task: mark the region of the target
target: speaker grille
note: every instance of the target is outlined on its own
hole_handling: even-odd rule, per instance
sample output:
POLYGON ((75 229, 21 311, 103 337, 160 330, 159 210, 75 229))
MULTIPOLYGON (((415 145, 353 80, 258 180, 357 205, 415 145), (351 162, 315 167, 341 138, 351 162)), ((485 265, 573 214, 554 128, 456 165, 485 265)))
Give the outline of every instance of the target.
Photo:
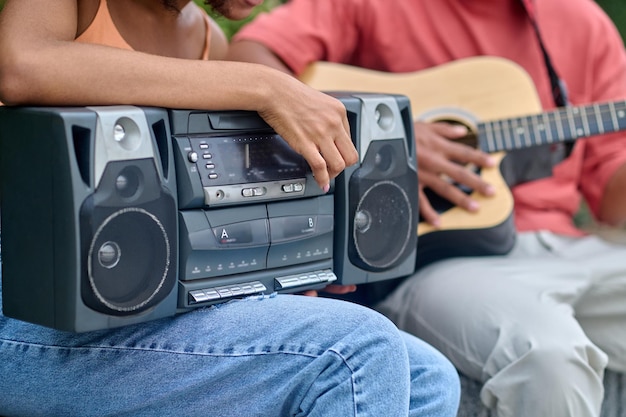
POLYGON ((89 248, 87 261, 89 285, 97 301, 110 310, 121 313, 138 312, 150 306, 153 301, 160 298, 160 293, 166 282, 170 271, 172 251, 170 245, 170 240, 165 227, 155 215, 144 209, 131 207, 121 209, 108 216, 99 226, 95 232, 89 248))
POLYGON ((403 255, 408 246, 415 231, 410 228, 413 213, 410 200, 406 192, 395 183, 391 181, 379 181, 366 190, 359 201, 354 215, 353 236, 356 250, 360 258, 364 263, 373 268, 388 268, 393 266, 403 255))

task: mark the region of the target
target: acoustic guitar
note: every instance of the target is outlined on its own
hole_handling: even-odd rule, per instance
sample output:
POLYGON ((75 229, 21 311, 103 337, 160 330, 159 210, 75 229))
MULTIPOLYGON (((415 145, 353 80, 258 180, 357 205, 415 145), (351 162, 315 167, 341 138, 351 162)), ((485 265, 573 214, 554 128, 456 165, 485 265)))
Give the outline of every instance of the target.
POLYGON ((492 154, 498 162, 495 167, 480 169, 481 177, 496 188, 494 197, 486 197, 474 191, 470 196, 480 204, 480 210, 472 213, 450 204, 441 214, 441 228, 435 228, 425 222, 418 223, 418 265, 451 256, 475 256, 507 253, 514 245, 515 233, 512 219, 513 199, 509 185, 502 175, 501 167, 507 151, 570 141, 585 137, 626 129, 626 101, 564 108, 543 112, 533 81, 521 66, 502 58, 483 56, 459 60, 426 70, 409 73, 388 73, 328 62, 315 62, 299 78, 314 88, 325 91, 351 91, 402 94, 409 97, 414 120, 429 122, 446 121, 463 124, 469 128, 475 146, 492 154))

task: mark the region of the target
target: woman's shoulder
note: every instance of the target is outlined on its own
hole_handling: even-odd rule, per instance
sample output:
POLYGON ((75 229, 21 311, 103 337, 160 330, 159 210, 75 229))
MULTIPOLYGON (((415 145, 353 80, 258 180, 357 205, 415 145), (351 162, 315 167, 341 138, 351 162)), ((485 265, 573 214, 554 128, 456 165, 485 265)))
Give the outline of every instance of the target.
POLYGON ((228 44, 229 42, 225 34, 222 29, 216 21, 207 15, 206 18, 207 19, 210 32, 210 42, 209 59, 214 60, 219 60, 224 59, 227 53, 228 49, 228 44))

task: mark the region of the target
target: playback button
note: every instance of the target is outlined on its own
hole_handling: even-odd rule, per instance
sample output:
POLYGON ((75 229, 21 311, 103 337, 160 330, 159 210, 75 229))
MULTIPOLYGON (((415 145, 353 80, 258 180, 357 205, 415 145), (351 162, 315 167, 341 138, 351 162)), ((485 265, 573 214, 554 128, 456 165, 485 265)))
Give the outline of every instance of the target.
POLYGON ((254 197, 259 197, 263 196, 267 193, 267 189, 264 187, 249 187, 247 188, 243 188, 241 192, 242 196, 247 198, 254 197))
POLYGON ((188 296, 188 301, 189 305, 194 305, 200 303, 239 297, 262 293, 268 290, 266 287, 261 281, 252 281, 245 283, 214 287, 189 291, 188 296))
POLYGON ((318 284, 323 283, 328 284, 337 280, 336 275, 330 270, 321 270, 317 271, 314 271, 307 273, 284 276, 275 278, 275 290, 284 290, 318 284))
POLYGON ((303 192, 304 188, 304 184, 299 182, 295 182, 297 183, 293 183, 283 184, 281 188, 284 193, 299 193, 303 192))

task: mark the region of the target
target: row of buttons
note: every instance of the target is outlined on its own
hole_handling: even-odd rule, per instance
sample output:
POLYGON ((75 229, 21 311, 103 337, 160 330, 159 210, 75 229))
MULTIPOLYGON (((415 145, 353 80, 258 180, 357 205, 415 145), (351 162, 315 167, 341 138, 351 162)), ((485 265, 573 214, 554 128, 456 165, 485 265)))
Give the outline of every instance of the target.
MULTIPOLYGON (((196 163, 198 161, 199 157, 198 153, 194 151, 190 151, 187 155, 188 160, 192 163, 196 163)), ((213 159, 213 155, 211 153, 207 152, 203 152, 202 157, 202 158, 206 160, 209 160, 213 159)))
MULTIPOLYGON (((192 151, 187 154, 187 159, 193 164, 194 164, 199 161, 198 160, 198 152, 196 152, 192 151)), ((202 159, 213 159, 213 154, 206 152, 202 154, 202 159)), ((212 162, 208 162, 204 165, 206 169, 215 169, 215 164, 212 162)), ((213 179, 217 178, 217 174, 209 174, 209 178, 213 179)))
POLYGON ((298 183, 294 183, 286 184, 282 185, 282 189, 284 193, 302 192, 304 189, 304 184, 299 182, 298 183))
POLYGON ((189 305, 197 304, 203 302, 212 301, 216 300, 260 293, 265 291, 268 289, 259 281, 253 281, 253 282, 224 286, 210 288, 190 291, 188 299, 189 305))
POLYGON ((276 278, 277 290, 284 289, 288 289, 308 285, 322 283, 329 283, 337 280, 336 275, 330 270, 324 270, 303 274, 292 275, 276 278))
MULTIPOLYGON (((192 163, 196 163, 198 160, 198 156, 197 152, 192 151, 188 153, 188 160, 192 163)), ((206 170, 211 170, 215 169, 215 164, 211 162, 207 162, 205 165, 206 170)), ((205 152, 202 156, 204 160, 209 160, 213 158, 212 153, 205 152)), ((209 173, 208 176, 209 179, 218 179, 218 173, 209 173)), ((208 148, 207 144, 200 144, 201 149, 204 145, 208 148)))
MULTIPOLYGON (((256 294, 265 292, 267 289, 265 285, 259 281, 253 281, 251 282, 215 287, 190 291, 188 294, 188 301, 189 305, 199 304, 199 303, 256 294)), ((330 283, 337 280, 336 275, 329 269, 307 273, 291 275, 275 278, 276 284, 276 290, 287 289, 323 283, 330 283)))
MULTIPOLYGON (((241 194, 244 197, 257 197, 264 196, 267 192, 267 187, 248 187, 242 189, 241 194)), ((291 183, 289 184, 283 184, 281 188, 283 192, 288 193, 299 193, 303 192, 304 188, 304 183, 291 183)), ((211 178, 211 174, 209 174, 209 178, 211 178)))

